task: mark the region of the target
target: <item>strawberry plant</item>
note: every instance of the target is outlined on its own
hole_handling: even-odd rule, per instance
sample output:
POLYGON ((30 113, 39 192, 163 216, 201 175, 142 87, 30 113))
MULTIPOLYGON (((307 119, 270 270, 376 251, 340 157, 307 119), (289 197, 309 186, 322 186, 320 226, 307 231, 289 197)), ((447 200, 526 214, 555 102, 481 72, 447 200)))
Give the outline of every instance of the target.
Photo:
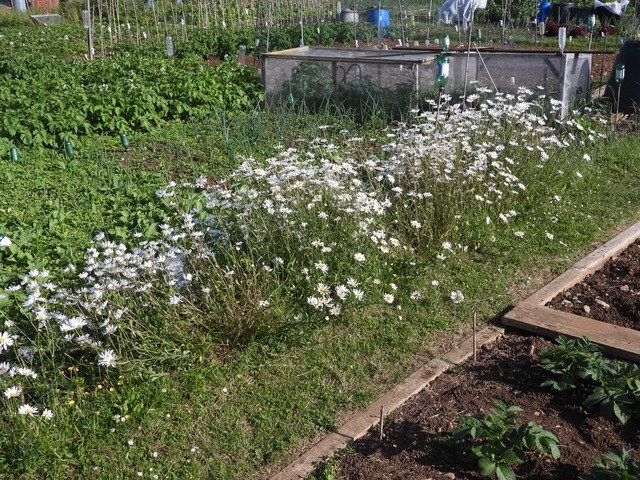
POLYGON ((543 454, 549 453, 555 459, 560 458, 560 451, 558 447, 558 440, 554 434, 543 429, 534 422, 529 422, 518 425, 514 423, 519 417, 520 408, 516 406, 508 406, 500 400, 493 400, 496 407, 490 410, 489 414, 464 417, 458 420, 461 424, 451 434, 452 439, 457 442, 466 442, 471 441, 471 450, 478 459, 478 468, 482 475, 489 477, 496 477, 500 480, 512 480, 516 478, 515 473, 511 465, 526 462, 526 452, 537 451, 543 454))

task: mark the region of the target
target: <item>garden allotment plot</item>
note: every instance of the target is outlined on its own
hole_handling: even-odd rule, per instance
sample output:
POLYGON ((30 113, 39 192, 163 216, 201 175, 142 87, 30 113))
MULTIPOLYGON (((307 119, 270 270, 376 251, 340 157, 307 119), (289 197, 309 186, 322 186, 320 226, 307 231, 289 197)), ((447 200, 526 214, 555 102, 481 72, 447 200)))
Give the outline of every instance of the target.
MULTIPOLYGON (((371 99, 377 94, 386 102, 392 102, 401 106, 408 103, 411 98, 417 99, 437 91, 436 79, 438 72, 437 60, 440 52, 429 50, 374 50, 301 47, 267 54, 263 58, 263 81, 268 101, 272 103, 303 102, 310 106, 317 106, 329 97, 348 102, 371 99)), ((588 99, 590 86, 591 54, 530 51, 506 52, 449 52, 450 75, 444 91, 453 95, 470 94, 479 86, 504 93, 515 93, 520 86, 538 91, 561 102, 564 116, 577 101, 588 99)))

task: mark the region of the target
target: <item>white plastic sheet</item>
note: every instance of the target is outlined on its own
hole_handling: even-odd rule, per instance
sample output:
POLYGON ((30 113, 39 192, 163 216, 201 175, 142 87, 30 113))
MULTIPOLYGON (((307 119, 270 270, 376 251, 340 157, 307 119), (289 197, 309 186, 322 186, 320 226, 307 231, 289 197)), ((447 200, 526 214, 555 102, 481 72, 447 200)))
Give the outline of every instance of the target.
POLYGON ((484 9, 487 5, 487 0, 447 0, 439 10, 439 22, 447 24, 457 23, 470 22, 476 9, 484 9))
POLYGON ((616 16, 621 17, 625 12, 627 7, 630 2, 629 0, 625 0, 621 2, 610 2, 606 3, 595 0, 594 3, 594 9, 602 8, 616 16))

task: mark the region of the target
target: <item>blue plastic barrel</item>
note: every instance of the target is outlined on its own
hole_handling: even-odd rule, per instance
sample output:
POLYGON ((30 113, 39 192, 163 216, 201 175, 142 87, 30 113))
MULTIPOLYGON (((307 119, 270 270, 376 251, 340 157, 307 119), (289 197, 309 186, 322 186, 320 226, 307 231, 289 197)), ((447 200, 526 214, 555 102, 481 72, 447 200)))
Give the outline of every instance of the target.
POLYGON ((540 4, 539 11, 537 15, 537 19, 538 23, 541 23, 546 21, 550 13, 552 2, 541 2, 540 4))
POLYGON ((390 15, 388 10, 384 9, 369 8, 367 11, 367 22, 371 23, 377 27, 378 27, 382 35, 384 36, 388 35, 389 31, 390 21, 390 15))

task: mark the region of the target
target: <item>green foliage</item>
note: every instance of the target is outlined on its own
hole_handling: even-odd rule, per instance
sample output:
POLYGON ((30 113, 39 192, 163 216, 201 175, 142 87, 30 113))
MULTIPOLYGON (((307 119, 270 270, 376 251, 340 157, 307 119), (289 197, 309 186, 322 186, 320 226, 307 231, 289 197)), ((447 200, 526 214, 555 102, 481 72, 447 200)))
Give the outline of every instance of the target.
MULTIPOLYGON (((260 56, 268 51, 276 51, 299 47, 301 32, 299 24, 258 29, 249 27, 238 26, 214 31, 198 29, 189 32, 186 42, 179 38, 174 39, 176 57, 185 58, 195 55, 203 59, 214 57, 219 59, 234 58, 238 53, 239 46, 244 45, 248 56, 260 56)), ((376 34, 373 25, 363 23, 354 28, 354 24, 340 23, 310 23, 305 26, 305 34, 304 41, 306 46, 329 46, 337 44, 353 44, 356 39, 362 42, 369 42, 376 34)), ((137 47, 126 45, 118 48, 134 49, 137 47)), ((163 52, 164 48, 160 46, 158 51, 163 52)))
POLYGON ((525 452, 537 451, 543 454, 549 454, 555 459, 560 458, 560 451, 558 447, 558 439, 550 432, 546 431, 533 422, 516 425, 515 421, 519 418, 519 413, 522 409, 516 406, 508 406, 500 400, 494 400, 495 408, 491 409, 488 415, 479 414, 458 419, 460 425, 450 434, 453 441, 466 444, 471 443, 471 450, 478 459, 478 468, 481 474, 488 477, 495 477, 499 480, 515 480, 515 473, 511 465, 526 462, 525 452))
MULTIPOLYGON (((40 55, 42 61, 51 63, 51 59, 62 60, 69 60, 73 58, 80 58, 86 51, 86 30, 80 25, 62 24, 44 27, 36 27, 27 15, 19 14, 29 19, 29 28, 3 28, 0 37, 0 53, 12 56, 20 56, 26 53, 40 55)), ((34 68, 42 64, 35 63, 34 68)), ((37 55, 31 57, 37 59, 37 55)))
POLYGON ((511 0, 506 2, 497 0, 488 0, 486 10, 478 10, 479 18, 485 17, 488 21, 497 23, 501 20, 505 21, 507 26, 518 25, 528 25, 538 12, 537 3, 524 0, 511 0))
POLYGON ((324 461, 309 475, 308 480, 337 480, 339 473, 339 465, 341 456, 349 450, 343 450, 333 455, 324 461))
MULTIPOLYGON (((158 474, 163 478, 250 478, 268 463, 282 460, 298 441, 332 430, 341 410, 365 405, 381 388, 405 375, 412 354, 430 347, 439 328, 454 329, 459 313, 451 314, 447 291, 464 286, 467 297, 491 299, 477 304, 481 316, 491 317, 509 303, 503 292, 540 264, 590 246, 593 236, 629 215, 638 198, 637 140, 633 138, 612 141, 593 153, 595 183, 589 187, 570 179, 559 193, 568 199, 567 211, 537 195, 520 218, 511 218, 509 227, 532 222, 526 238, 544 238, 544 215, 551 211, 560 218, 556 233, 563 243, 522 242, 510 237, 487 255, 488 248, 452 256, 446 264, 421 254, 407 265, 410 248, 387 261, 375 246, 361 247, 374 230, 358 239, 349 233, 356 216, 345 213, 339 223, 319 222, 316 209, 290 219, 308 226, 295 231, 278 218, 258 217, 240 250, 254 252, 254 265, 238 268, 236 284, 211 269, 212 258, 190 258, 197 286, 211 288, 208 296, 196 288, 157 284, 147 293, 137 292, 124 300, 105 291, 105 306, 121 300, 127 308, 119 322, 118 340, 103 346, 116 349, 122 361, 117 374, 101 371, 89 357, 39 336, 41 347, 34 362, 43 373, 36 381, 24 379, 25 399, 55 410, 53 423, 39 416, 23 418, 3 409, 2 425, 6 434, 0 442, 0 476, 11 478, 108 478, 158 474), (351 308, 339 319, 311 321, 308 316, 297 317, 306 305, 304 292, 310 283, 301 272, 320 252, 307 246, 316 238, 326 239, 333 251, 362 251, 370 262, 361 282, 373 289, 374 281, 397 284, 396 300, 401 309, 377 304, 351 308), (262 267, 274 265, 281 250, 287 266, 267 280, 262 267), (428 292, 428 301, 409 302, 404 291, 414 286, 428 292), (183 296, 183 309, 165 305, 168 296, 175 292, 183 296), (256 300, 274 288, 267 307, 256 309, 256 300), (442 282, 438 290, 430 280, 442 282)), ((206 77, 199 48, 170 61, 155 43, 118 49, 94 66, 77 66, 70 60, 82 51, 83 29, 33 29, 24 34, 24 42, 10 47, 7 38, 0 39, 9 75, 2 83, 28 83, 34 75, 34 102, 22 97, 32 93, 25 85, 16 91, 26 110, 16 111, 24 123, 53 113, 54 127, 39 134, 74 140, 76 155, 72 160, 46 147, 22 146, 20 163, 0 159, 0 190, 12 194, 0 196, 0 229, 14 241, 10 249, 0 252, 3 279, 18 285, 30 269, 46 267, 54 284, 70 261, 83 268, 83 253, 94 235, 102 230, 113 243, 131 245, 160 237, 172 201, 160 202, 154 192, 170 178, 182 182, 203 173, 212 184, 250 155, 260 162, 300 149, 295 165, 321 153, 317 145, 330 144, 337 152, 326 156, 327 165, 341 166, 345 160, 362 166, 384 143, 391 130, 355 129, 352 117, 334 116, 329 108, 314 116, 286 107, 280 110, 227 109, 223 101, 210 108, 197 82, 181 93, 189 75, 206 77), (61 105, 66 105, 71 113, 84 112, 84 93, 106 126, 114 122, 107 89, 116 91, 115 106, 128 114, 121 119, 140 128, 129 132, 132 147, 125 152, 117 142, 117 131, 98 137, 96 125, 66 124, 61 105), (41 54, 49 47, 49 34, 61 37, 55 57, 63 68, 35 56, 23 63, 23 49, 41 54), (162 69, 186 69, 173 83, 165 78, 162 69), (170 87, 170 94, 155 98, 157 84, 170 87), (102 76, 110 81, 109 88, 101 91, 102 76), (159 122, 156 110, 173 119, 159 122), (315 141, 308 150, 303 139, 315 141), (145 52, 154 62, 141 59, 145 52)), ((24 293, 13 292, 2 300, 2 321, 24 329, 15 346, 22 348, 28 335, 39 332, 37 319, 25 320, 24 293)), ((328 280, 336 283, 364 271, 364 264, 352 270, 352 255, 344 254, 331 262, 328 280)), ((240 87, 230 84, 247 71, 228 64, 219 74, 225 90, 212 86, 214 96, 235 95, 240 87)), ((357 168, 353 170, 353 186, 371 185, 382 180, 357 168)), ((549 162, 555 175, 543 175, 550 190, 560 183, 548 181, 567 165, 553 156, 549 162)), ((314 203, 334 217, 335 202, 324 196, 314 203)), ((284 41, 296 46, 300 28, 293 26, 284 41)), ((219 42, 213 48, 235 54, 234 42, 219 42)), ((87 297, 79 296, 68 307, 82 309, 87 297)), ((399 212, 388 213, 390 223, 402 218, 399 212)), ((313 29, 306 29, 306 43, 314 41, 313 29)), ((517 149, 508 145, 510 158, 519 158, 517 149)), ((465 231, 471 230, 465 216, 459 223, 465 231)), ((18 400, 2 400, 13 410, 18 400)), ((0 111, 0 122, 14 122, 0 111)), ((191 212, 192 198, 187 198, 185 212, 191 212)), ((465 204, 458 213, 466 215, 471 206, 465 204)), ((300 206, 310 201, 301 191, 300 206)), ((3 97, 0 110, 13 101, 3 97)), ((7 388, 15 377, 3 376, 7 388)), ((483 145, 490 136, 473 138, 483 145)), ((508 476, 507 465, 495 470, 508 476)), ((242 179, 249 190, 254 180, 242 179)), ((6 136, 2 147, 14 143, 6 136)))
POLYGON ((604 360, 599 348, 585 337, 573 340, 561 336, 557 337, 557 346, 552 349, 542 349, 541 354, 543 367, 557 376, 545 381, 541 386, 549 386, 559 391, 575 387, 577 382, 587 379, 596 382, 602 377, 604 360))
POLYGON ((333 92, 333 83, 330 74, 325 65, 319 62, 311 61, 303 61, 292 70, 292 79, 284 84, 284 92, 290 96, 290 102, 301 102, 313 111, 327 104, 333 92))
POLYGON ((238 111, 252 108, 262 97, 262 87, 255 71, 232 62, 226 62, 211 69, 193 58, 176 60, 129 55, 116 56, 108 59, 91 62, 68 62, 25 53, 18 55, 0 55, 0 97, 3 115, 0 125, 0 150, 15 146, 57 147, 65 141, 76 141, 80 136, 96 132, 150 131, 174 119, 186 120, 206 117, 215 109, 238 111))
POLYGON ((637 407, 640 402, 640 369, 637 365, 617 360, 611 360, 606 358, 600 353, 599 348, 585 337, 574 340, 569 340, 561 336, 557 339, 559 347, 541 350, 542 363, 543 367, 558 376, 543 382, 542 386, 549 386, 560 391, 571 388, 575 388, 578 383, 586 382, 594 387, 593 392, 585 399, 585 403, 588 407, 599 405, 601 414, 609 418, 616 418, 624 425, 631 417, 632 409, 637 407))
POLYGON ((381 88, 372 81, 370 77, 361 77, 339 85, 335 95, 335 102, 348 113, 354 116, 357 122, 364 123, 372 120, 378 116, 382 117, 384 125, 396 120, 406 120, 413 96, 413 86, 409 83, 399 85, 393 88, 381 88))
POLYGON ((28 27, 32 25, 33 23, 29 16, 27 12, 16 12, 15 10, 8 8, 0 8, 0 28, 10 27, 8 28, 28 27))
POLYGON ((78 24, 82 24, 82 12, 86 7, 86 2, 82 0, 61 0, 59 7, 59 14, 63 17, 66 22, 78 24))
POLYGON ((580 477, 580 480, 637 480, 640 476, 640 462, 634 461, 631 457, 628 451, 624 450, 617 450, 611 451, 604 454, 596 459, 596 466, 591 469, 588 474, 580 477))
POLYGON ((368 123, 380 117, 385 125, 395 120, 401 120, 407 118, 413 95, 413 88, 411 84, 402 84, 394 88, 382 88, 375 84, 370 77, 361 77, 359 70, 351 71, 356 65, 347 70, 342 72, 343 76, 335 86, 327 63, 312 61, 303 61, 292 70, 292 79, 285 82, 282 91, 282 95, 287 95, 286 99, 273 99, 280 102, 285 101, 298 107, 302 107, 313 112, 318 112, 324 109, 333 108, 351 117, 358 123, 368 123))

